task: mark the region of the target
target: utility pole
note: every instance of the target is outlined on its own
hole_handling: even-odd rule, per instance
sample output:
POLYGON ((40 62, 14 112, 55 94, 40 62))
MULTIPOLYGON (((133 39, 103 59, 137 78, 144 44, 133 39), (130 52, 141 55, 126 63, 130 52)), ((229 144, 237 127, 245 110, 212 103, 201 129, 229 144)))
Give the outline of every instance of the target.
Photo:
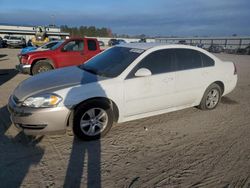
POLYGON ((52 26, 55 27, 56 26, 55 23, 55 15, 53 14, 52 13, 51 18, 52 26))

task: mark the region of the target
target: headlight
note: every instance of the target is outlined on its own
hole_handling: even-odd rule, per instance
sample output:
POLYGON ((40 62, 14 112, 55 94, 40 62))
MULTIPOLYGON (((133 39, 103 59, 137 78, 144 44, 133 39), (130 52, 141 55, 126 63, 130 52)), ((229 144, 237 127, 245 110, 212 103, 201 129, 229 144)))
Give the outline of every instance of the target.
POLYGON ((63 99, 59 96, 54 94, 46 94, 39 96, 35 96, 27 98, 22 104, 24 106, 37 108, 42 107, 54 107, 58 105, 62 100, 63 99))

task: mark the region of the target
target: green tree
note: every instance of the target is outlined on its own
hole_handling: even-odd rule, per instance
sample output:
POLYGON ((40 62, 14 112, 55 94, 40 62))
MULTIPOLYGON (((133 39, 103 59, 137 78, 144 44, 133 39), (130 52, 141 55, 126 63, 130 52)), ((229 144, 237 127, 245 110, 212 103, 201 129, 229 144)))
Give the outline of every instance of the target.
POLYGON ((111 29, 103 27, 104 28, 97 28, 94 26, 88 26, 90 27, 85 26, 73 27, 68 27, 67 25, 63 25, 60 27, 62 32, 66 32, 71 34, 69 35, 74 37, 78 36, 81 37, 85 36, 92 37, 112 37, 112 33, 111 29))

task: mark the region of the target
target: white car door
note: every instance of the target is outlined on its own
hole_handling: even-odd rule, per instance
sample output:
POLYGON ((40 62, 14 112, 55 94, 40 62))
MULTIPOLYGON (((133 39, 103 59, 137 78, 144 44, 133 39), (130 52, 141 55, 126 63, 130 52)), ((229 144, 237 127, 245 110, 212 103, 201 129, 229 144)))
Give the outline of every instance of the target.
POLYGON ((127 117, 151 112, 165 109, 173 106, 175 101, 174 97, 175 75, 173 63, 173 55, 172 50, 169 50, 160 50, 153 52, 147 56, 132 70, 128 76, 124 81, 124 98, 125 116, 127 117), (140 77, 136 77, 135 74, 140 68, 145 68, 151 71, 151 76, 140 77))
POLYGON ((206 81, 203 73, 202 62, 200 52, 190 49, 177 49, 175 50, 176 70, 177 68, 176 75, 176 83, 175 88, 176 96, 178 99, 176 105, 176 106, 180 106, 191 105, 195 103, 203 94, 204 90, 204 86, 206 85, 206 81))

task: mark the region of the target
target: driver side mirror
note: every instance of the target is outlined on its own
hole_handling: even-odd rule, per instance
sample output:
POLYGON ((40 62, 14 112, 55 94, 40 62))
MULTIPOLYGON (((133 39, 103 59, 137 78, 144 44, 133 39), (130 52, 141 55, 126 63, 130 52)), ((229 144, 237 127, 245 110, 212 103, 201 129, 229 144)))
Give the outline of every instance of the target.
POLYGON ((140 68, 140 69, 136 71, 135 76, 136 77, 145 77, 153 75, 152 74, 150 70, 146 68, 140 68))

